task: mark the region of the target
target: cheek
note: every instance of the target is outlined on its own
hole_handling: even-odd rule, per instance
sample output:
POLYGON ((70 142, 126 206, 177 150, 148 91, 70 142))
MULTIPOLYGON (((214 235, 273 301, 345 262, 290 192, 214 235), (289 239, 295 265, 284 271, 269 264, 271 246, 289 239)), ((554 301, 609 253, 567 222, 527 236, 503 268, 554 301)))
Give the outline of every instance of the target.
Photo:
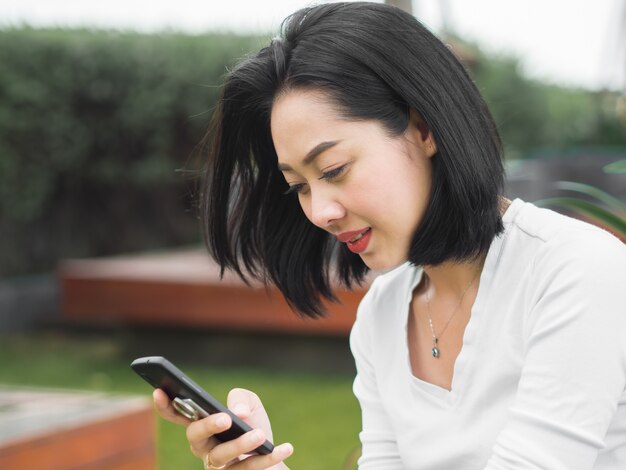
POLYGON ((407 174, 403 172, 404 169, 395 168, 391 169, 383 165, 374 168, 370 171, 367 179, 362 179, 353 199, 354 204, 370 210, 376 210, 384 214, 391 214, 396 213, 401 210, 405 206, 413 203, 415 196, 414 190, 415 186, 407 174))
POLYGON ((404 234, 407 230, 412 233, 416 228, 428 203, 430 191, 430 181, 428 169, 417 168, 411 165, 398 167, 393 173, 379 173, 380 178, 376 185, 376 190, 370 194, 377 194, 375 205, 379 208, 379 214, 399 235, 404 234))
POLYGON ((298 201, 303 213, 307 219, 310 223, 313 223, 312 218, 312 214, 311 205, 307 198, 306 198, 302 196, 298 195, 298 201))

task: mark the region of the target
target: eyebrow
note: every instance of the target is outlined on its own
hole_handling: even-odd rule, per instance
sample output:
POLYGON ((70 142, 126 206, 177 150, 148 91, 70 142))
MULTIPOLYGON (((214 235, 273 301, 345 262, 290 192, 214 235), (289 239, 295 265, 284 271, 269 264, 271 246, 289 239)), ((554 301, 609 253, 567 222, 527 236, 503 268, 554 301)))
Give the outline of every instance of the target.
MULTIPOLYGON (((341 142, 342 141, 336 140, 338 141, 325 141, 318 144, 309 151, 301 162, 306 166, 311 164, 315 160, 317 156, 341 142)), ((277 167, 282 171, 293 171, 292 167, 290 165, 281 163, 277 167)))

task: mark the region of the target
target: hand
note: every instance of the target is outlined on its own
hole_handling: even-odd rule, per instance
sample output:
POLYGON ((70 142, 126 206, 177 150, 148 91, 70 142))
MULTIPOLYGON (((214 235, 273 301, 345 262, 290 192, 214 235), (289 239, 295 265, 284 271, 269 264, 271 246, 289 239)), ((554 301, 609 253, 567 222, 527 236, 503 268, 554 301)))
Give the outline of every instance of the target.
POLYGON ((162 390, 156 389, 153 395, 155 406, 161 417, 169 421, 186 426, 188 439, 192 453, 205 462, 205 468, 210 469, 209 463, 215 468, 227 468, 231 470, 259 470, 263 469, 282 470, 289 470, 283 461, 293 453, 293 447, 288 443, 276 446, 270 455, 249 455, 266 439, 272 441, 272 434, 270 422, 266 412, 258 396, 250 391, 242 389, 232 389, 228 396, 227 406, 234 414, 251 426, 253 430, 231 441, 223 443, 213 436, 226 430, 233 424, 229 415, 225 413, 217 413, 200 420, 193 422, 182 416, 174 409, 167 395, 162 390), (210 462, 207 462, 207 455, 210 455, 210 462))

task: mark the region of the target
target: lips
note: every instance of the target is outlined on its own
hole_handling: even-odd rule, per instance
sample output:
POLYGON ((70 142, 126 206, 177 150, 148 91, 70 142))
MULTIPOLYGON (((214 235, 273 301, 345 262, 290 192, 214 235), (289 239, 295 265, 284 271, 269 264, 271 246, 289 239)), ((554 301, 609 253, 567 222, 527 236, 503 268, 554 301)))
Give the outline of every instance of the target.
POLYGON ((344 243, 346 243, 349 250, 355 253, 360 253, 364 251, 367 247, 369 243, 371 236, 371 227, 367 227, 362 229, 354 231, 344 232, 338 235, 337 236, 338 240, 344 243))

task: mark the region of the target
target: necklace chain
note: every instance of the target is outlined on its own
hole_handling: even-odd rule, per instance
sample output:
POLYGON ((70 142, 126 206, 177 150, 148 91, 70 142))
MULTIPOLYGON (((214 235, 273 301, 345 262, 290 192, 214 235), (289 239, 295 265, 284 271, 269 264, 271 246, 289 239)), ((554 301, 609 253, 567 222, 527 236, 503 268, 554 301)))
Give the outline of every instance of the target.
MULTIPOLYGON (((438 342, 445 332, 448 326, 457 313, 463 301, 465 295, 478 276, 481 270, 478 270, 466 287, 463 292, 457 305, 448 319, 440 333, 437 335, 434 328, 430 308, 430 301, 431 299, 429 290, 426 292, 427 308, 428 321, 432 336, 432 340, 433 346, 431 352, 434 358, 440 358, 440 351, 438 342)), ((427 276, 428 283, 430 284, 430 280, 427 276)))

